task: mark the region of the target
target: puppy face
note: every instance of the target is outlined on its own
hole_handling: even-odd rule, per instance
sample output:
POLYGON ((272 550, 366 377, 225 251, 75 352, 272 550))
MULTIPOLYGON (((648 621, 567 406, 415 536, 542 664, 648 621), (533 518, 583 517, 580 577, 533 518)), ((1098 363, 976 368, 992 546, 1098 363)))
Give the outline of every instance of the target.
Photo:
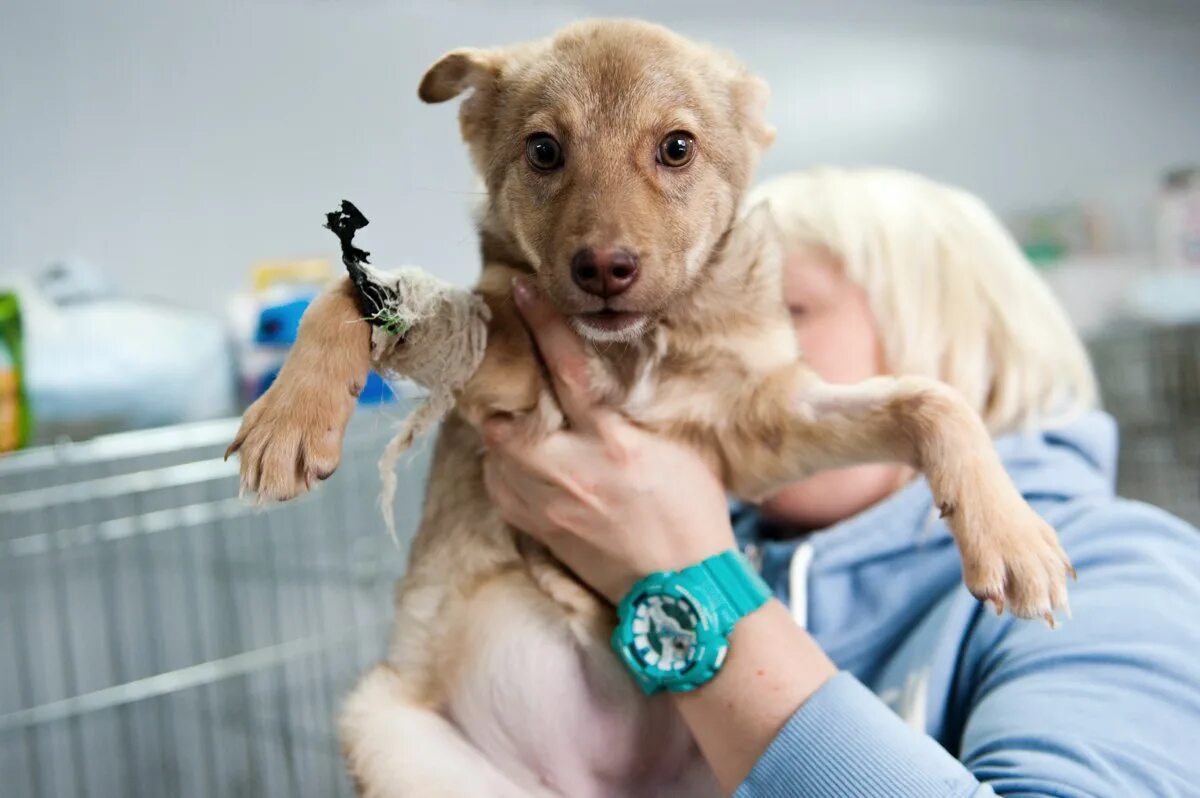
POLYGON ((501 238, 533 268, 546 292, 581 334, 598 341, 630 340, 644 333, 661 312, 703 275, 733 218, 761 151, 774 135, 762 119, 766 87, 727 56, 649 24, 626 21, 591 21, 568 27, 550 39, 499 51, 459 50, 446 55, 426 73, 418 93, 427 102, 441 102, 472 88, 460 111, 461 130, 489 192, 483 230, 501 238))

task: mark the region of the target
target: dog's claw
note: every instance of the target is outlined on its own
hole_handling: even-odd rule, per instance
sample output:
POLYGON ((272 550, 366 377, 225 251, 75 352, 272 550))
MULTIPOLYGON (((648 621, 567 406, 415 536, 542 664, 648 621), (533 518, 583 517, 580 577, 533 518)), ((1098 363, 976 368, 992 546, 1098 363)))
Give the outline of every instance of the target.
POLYGON ((1067 595, 1068 575, 1074 576, 1074 571, 1052 527, 1039 517, 1023 502, 1017 506, 1015 500, 1012 506, 987 513, 985 517, 1005 519, 1002 525, 987 529, 960 530, 959 539, 968 543, 963 549, 964 578, 969 591, 981 600, 990 603, 999 616, 1006 611, 1015 617, 1044 620, 1054 628, 1059 624, 1054 614, 1062 612, 1069 618, 1067 595))

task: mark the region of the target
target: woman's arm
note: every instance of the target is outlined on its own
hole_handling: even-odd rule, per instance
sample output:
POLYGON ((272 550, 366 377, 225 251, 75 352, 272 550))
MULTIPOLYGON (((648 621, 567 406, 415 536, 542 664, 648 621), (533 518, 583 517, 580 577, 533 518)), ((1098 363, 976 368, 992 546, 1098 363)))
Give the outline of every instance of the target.
MULTIPOLYGON (((1200 532, 1152 508, 1106 497, 1092 497, 1073 509, 1060 533, 1080 573, 1072 592, 1073 619, 1053 631, 1037 623, 998 617, 978 606, 959 648, 957 671, 928 689, 945 691, 944 747, 909 726, 852 676, 841 672, 810 697, 776 737, 736 793, 737 798, 771 798, 794 795, 869 798, 1020 796, 1193 796, 1200 781, 1200 659, 1200 532)), ((970 598, 963 592, 955 597, 952 613, 969 612, 970 598)))
POLYGON ((694 692, 670 694, 725 793, 732 794, 744 780, 792 715, 836 673, 836 668, 812 638, 795 624, 787 609, 775 599, 742 619, 731 634, 728 658, 717 676, 694 692))

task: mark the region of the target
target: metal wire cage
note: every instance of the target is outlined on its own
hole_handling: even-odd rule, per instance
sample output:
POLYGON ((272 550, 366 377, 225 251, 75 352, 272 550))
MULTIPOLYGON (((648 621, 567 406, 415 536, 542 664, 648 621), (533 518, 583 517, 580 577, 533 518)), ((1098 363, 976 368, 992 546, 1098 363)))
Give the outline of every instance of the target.
MULTIPOLYGON (((7 798, 174 796, 350 795, 333 732, 337 703, 358 675, 382 655, 391 617, 392 582, 402 572, 405 555, 384 533, 377 506, 379 482, 375 464, 395 411, 360 412, 350 427, 342 468, 319 490, 290 503, 259 508, 237 498, 236 466, 220 458, 238 423, 229 421, 113 436, 86 443, 23 452, 0 461, 0 793, 7 798)), ((1200 522, 1200 327, 1116 330, 1090 345, 1106 404, 1122 424, 1121 491, 1200 522)), ((417 522, 429 445, 409 457, 397 502, 398 529, 409 534, 417 522)))
MULTIPOLYGON (((236 464, 220 458, 238 423, 229 421, 112 436, 85 443, 23 452, 0 462, 0 793, 8 798, 175 796, 351 795, 334 740, 337 703, 359 674, 382 656, 391 615, 392 586, 406 558, 385 533, 378 509, 379 478, 375 465, 395 410, 360 413, 351 426, 342 467, 318 490, 293 502, 259 508, 237 497, 236 464)), ((423 489, 427 445, 410 460, 411 476, 401 480, 396 519, 402 533, 414 529, 423 489)))
POLYGON ((1118 471, 1118 489, 1122 495, 1157 505, 1200 527, 1200 324, 1173 326, 1128 326, 1117 328, 1091 341, 1089 348, 1106 408, 1120 423, 1121 443, 1118 471))

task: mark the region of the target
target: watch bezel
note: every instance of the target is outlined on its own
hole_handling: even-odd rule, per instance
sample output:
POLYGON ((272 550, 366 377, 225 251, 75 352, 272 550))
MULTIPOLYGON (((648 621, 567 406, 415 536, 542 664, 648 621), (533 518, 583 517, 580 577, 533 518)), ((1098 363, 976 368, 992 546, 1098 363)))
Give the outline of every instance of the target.
POLYGON ((649 694, 663 690, 686 691, 708 681, 723 662, 727 649, 726 635, 720 624, 720 620, 707 597, 690 588, 678 573, 658 573, 644 579, 618 605, 618 622, 614 635, 615 647, 637 679, 644 692, 649 694), (634 631, 634 623, 638 616, 637 609, 655 595, 685 602, 694 609, 697 620, 695 631, 696 639, 685 667, 681 669, 663 670, 646 662, 639 654, 636 639, 639 633, 634 631))

